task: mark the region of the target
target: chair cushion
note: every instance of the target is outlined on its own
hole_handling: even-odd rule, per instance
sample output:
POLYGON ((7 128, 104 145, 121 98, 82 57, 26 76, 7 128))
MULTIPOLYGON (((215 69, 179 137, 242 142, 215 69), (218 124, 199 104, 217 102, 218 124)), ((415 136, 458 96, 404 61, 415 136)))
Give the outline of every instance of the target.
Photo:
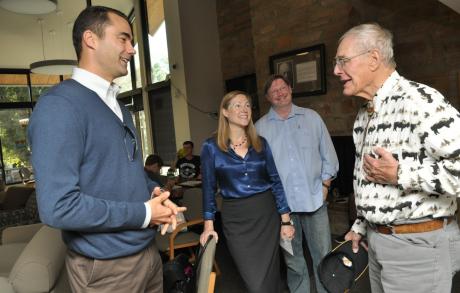
POLYGON ((32 187, 18 186, 10 186, 7 190, 2 205, 2 209, 7 210, 12 210, 22 208, 24 207, 29 197, 34 190, 34 188, 32 187))
POLYGON ((15 293, 11 285, 8 281, 8 279, 4 277, 0 277, 0 292, 5 293, 15 293))
POLYGON ((12 244, 6 244, 0 245, 0 276, 7 277, 10 273, 16 261, 21 254, 25 247, 26 247, 27 243, 14 243, 12 244))
POLYGON ((48 292, 54 287, 64 265, 66 250, 67 249, 61 238, 61 234, 59 230, 44 226, 36 234, 24 249, 15 264, 9 276, 9 280, 13 285, 14 290, 18 292, 48 292))

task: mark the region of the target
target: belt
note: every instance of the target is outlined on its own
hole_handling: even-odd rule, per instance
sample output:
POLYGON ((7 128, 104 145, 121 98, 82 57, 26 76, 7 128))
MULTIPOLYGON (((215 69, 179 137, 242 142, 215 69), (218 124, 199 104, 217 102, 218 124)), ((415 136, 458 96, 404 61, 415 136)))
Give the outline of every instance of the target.
POLYGON ((382 234, 399 234, 416 233, 420 233, 434 231, 443 228, 444 224, 444 220, 447 219, 447 224, 453 221, 453 217, 445 217, 447 218, 435 219, 424 222, 407 224, 393 225, 375 225, 375 231, 382 234))

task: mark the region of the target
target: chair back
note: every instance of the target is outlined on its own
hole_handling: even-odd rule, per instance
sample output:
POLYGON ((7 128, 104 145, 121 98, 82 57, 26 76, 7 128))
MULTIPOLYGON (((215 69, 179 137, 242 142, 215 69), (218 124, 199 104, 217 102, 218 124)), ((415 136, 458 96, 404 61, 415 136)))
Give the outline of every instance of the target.
POLYGON ((199 257, 198 261, 199 261, 197 269, 197 293, 206 293, 214 291, 214 280, 211 280, 211 274, 215 256, 216 246, 216 241, 214 237, 210 237, 205 246, 200 248, 205 250, 203 252, 199 257), (210 280, 212 285, 210 289, 210 280))
POLYGON ((24 208, 25 205, 30 196, 35 189, 36 188, 24 186, 10 186, 7 190, 5 194, 4 200, 2 204, 2 208, 5 210, 11 210, 24 208))
POLYGON ((25 167, 21 167, 19 170, 19 172, 22 182, 25 183, 30 180, 31 175, 31 171, 27 168, 25 167))
POLYGON ((181 202, 183 206, 187 207, 187 209, 184 213, 184 215, 187 221, 195 220, 204 218, 203 217, 202 196, 202 192, 201 188, 188 188, 184 190, 183 198, 182 198, 181 202))
POLYGON ((34 190, 27 201, 24 209, 27 216, 30 224, 38 222, 40 222, 38 207, 37 199, 35 190, 34 190))

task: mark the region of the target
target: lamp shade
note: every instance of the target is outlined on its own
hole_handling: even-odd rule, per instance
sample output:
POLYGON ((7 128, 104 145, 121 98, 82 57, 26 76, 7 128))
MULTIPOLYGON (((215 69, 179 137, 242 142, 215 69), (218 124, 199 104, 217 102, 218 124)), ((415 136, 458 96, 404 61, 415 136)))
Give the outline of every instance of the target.
POLYGON ((57 0, 0 0, 0 7, 9 11, 21 14, 33 14, 31 15, 40 14, 46 14, 56 10, 57 6, 57 0))
POLYGON ((47 60, 35 62, 30 65, 31 72, 39 74, 52 75, 68 75, 72 74, 73 68, 77 66, 77 61, 73 60, 61 59, 57 59, 53 60, 47 60))

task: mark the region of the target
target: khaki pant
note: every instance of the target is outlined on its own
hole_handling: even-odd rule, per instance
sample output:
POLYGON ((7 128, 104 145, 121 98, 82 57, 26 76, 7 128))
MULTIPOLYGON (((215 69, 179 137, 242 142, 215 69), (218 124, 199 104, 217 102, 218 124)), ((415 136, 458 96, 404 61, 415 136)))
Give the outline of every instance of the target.
POLYGON ((162 263, 157 249, 153 244, 148 247, 135 255, 113 259, 101 260, 88 258, 69 250, 66 259, 66 266, 68 274, 70 286, 74 293, 92 292, 96 293, 128 293, 139 293, 143 292, 156 293, 163 293, 163 282, 162 263))
POLYGON ((431 232, 387 235, 375 232, 372 228, 368 228, 369 256, 369 274, 372 293, 382 293, 386 292, 399 293, 415 292, 420 293, 451 293, 452 278, 455 273, 460 270, 460 232, 456 220, 443 228, 431 232))

